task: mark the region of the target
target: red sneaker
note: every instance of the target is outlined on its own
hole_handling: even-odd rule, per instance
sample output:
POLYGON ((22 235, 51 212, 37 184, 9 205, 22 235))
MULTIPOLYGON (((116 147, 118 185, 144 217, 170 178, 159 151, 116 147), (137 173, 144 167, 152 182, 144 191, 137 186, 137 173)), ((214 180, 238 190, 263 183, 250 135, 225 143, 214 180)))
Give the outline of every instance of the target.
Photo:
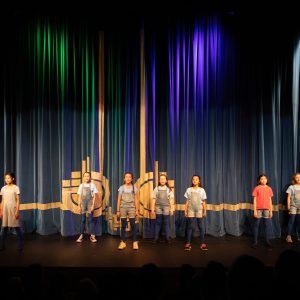
POLYGON ((203 243, 203 244, 200 245, 200 249, 204 251, 207 251, 208 250, 207 245, 203 243))
POLYGON ((190 251, 192 247, 191 248, 191 244, 186 244, 185 246, 185 250, 188 251, 190 251))

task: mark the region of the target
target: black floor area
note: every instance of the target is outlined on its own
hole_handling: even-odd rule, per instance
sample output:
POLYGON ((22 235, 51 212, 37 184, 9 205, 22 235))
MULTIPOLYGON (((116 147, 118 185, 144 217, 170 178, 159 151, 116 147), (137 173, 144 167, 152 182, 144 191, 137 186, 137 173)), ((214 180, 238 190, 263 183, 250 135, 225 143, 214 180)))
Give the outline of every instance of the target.
POLYGON ((26 234, 24 237, 24 248, 22 252, 17 252, 16 237, 12 235, 8 237, 5 250, 0 252, 0 267, 24 267, 36 263, 40 264, 46 267, 62 267, 131 268, 136 268, 148 263, 153 263, 161 268, 178 268, 184 264, 188 264, 196 268, 201 268, 206 266, 209 261, 216 261, 221 263, 226 267, 231 266, 235 259, 241 255, 246 254, 253 256, 259 259, 267 266, 273 266, 282 251, 289 249, 293 249, 300 253, 300 242, 295 241, 293 245, 289 245, 285 242, 284 238, 272 240, 273 250, 264 247, 263 240, 257 249, 251 249, 251 237, 244 236, 238 237, 226 236, 218 238, 209 236, 205 237, 208 247, 208 251, 202 251, 199 247, 199 241, 195 238, 192 244, 192 251, 184 251, 184 238, 175 238, 170 245, 161 241, 159 244, 153 245, 150 240, 142 239, 139 243, 140 248, 137 252, 132 249, 132 244, 131 240, 127 240, 127 248, 122 251, 117 249, 119 241, 118 237, 106 235, 98 239, 98 243, 94 244, 90 242, 87 235, 82 245, 75 242, 76 237, 70 237, 66 238, 59 235, 43 236, 36 234, 26 234))

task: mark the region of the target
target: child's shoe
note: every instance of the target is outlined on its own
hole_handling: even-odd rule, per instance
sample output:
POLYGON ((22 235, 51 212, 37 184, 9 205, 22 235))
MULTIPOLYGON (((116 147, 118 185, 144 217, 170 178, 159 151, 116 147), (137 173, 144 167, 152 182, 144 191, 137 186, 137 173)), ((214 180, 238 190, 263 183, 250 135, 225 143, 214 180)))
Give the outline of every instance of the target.
POLYGON ((139 248, 138 243, 139 242, 135 241, 133 243, 133 250, 138 250, 139 248))
POLYGON ((200 245, 200 249, 204 251, 207 251, 208 249, 206 244, 203 243, 200 245))
POLYGON ((83 235, 82 233, 76 241, 77 243, 81 243, 83 240, 83 235))
POLYGON ((185 250, 188 251, 190 251, 192 247, 190 246, 192 245, 187 243, 185 246, 185 250))
POLYGON ((122 250, 126 248, 126 243, 122 241, 121 241, 118 247, 119 250, 122 250))
POLYGON ((94 243, 98 242, 97 241, 97 238, 96 240, 95 235, 91 235, 90 237, 90 241, 94 243))

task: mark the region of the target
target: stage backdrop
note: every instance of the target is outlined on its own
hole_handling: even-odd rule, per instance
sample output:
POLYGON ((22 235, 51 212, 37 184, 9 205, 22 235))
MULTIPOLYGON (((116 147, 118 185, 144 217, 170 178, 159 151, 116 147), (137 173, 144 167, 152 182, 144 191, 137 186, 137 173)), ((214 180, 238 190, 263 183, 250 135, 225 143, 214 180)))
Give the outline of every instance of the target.
POLYGON ((123 174, 127 171, 133 172, 140 196, 139 233, 146 238, 153 237, 155 220, 150 217, 151 194, 161 172, 166 173, 174 190, 177 212, 171 219, 172 237, 185 235, 184 194, 190 183, 193 174, 199 174, 207 194, 208 214, 206 221, 207 233, 214 236, 252 234, 252 192, 259 174, 266 173, 274 193, 273 237, 279 237, 286 227, 285 191, 293 172, 299 170, 299 47, 294 36, 271 36, 265 41, 266 30, 242 31, 235 22, 221 16, 203 16, 186 20, 172 20, 151 26, 145 21, 142 26, 126 27, 102 30, 86 22, 67 21, 56 18, 42 18, 24 19, 12 24, 8 33, 2 28, 4 41, 1 58, 1 123, 0 172, 14 171, 21 190, 21 217, 24 231, 45 234, 60 233, 65 236, 78 234, 80 221, 76 193, 84 172, 91 171, 93 181, 99 189, 94 220, 98 236, 104 232, 119 234, 119 221, 116 216, 117 190, 123 182, 123 174))

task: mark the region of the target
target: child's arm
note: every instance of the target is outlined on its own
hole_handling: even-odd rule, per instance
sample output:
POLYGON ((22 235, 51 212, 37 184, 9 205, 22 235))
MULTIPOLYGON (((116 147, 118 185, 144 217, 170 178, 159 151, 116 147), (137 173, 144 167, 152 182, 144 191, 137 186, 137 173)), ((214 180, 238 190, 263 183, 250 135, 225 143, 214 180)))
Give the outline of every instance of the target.
POLYGON ((3 216, 4 203, 5 199, 4 201, 4 197, 2 194, 2 200, 0 210, 0 218, 4 217, 3 216))
POLYGON ((20 214, 19 216, 20 201, 20 194, 17 194, 16 197, 16 203, 15 214, 15 218, 18 219, 19 219, 20 214))
POLYGON ((205 200, 201 200, 203 201, 202 206, 203 204, 203 216, 205 219, 207 214, 206 199, 203 199, 205 200))
POLYGON ((80 184, 77 194, 78 194, 78 205, 79 213, 81 213, 81 193, 82 185, 80 184))
POLYGON ((139 214, 139 197, 138 193, 139 192, 135 193, 135 204, 136 214, 136 218, 138 218, 139 214))
POLYGON ((156 200, 157 199, 153 197, 152 199, 151 212, 153 215, 155 212, 156 200))
POLYGON ((287 208, 290 215, 290 209, 291 199, 291 195, 289 192, 287 195, 287 208))
POLYGON ((92 201, 91 212, 93 212, 95 208, 95 201, 96 195, 94 194, 92 198, 92 201))
POLYGON ((271 196, 270 198, 270 206, 269 213, 269 217, 272 218, 273 212, 272 198, 271 196))
POLYGON ((78 203, 79 213, 81 213, 81 196, 79 193, 78 198, 78 203))
POLYGON ((121 196, 118 192, 117 206, 117 217, 120 217, 120 204, 121 196))
POLYGON ((91 212, 93 212, 95 208, 95 204, 96 194, 98 195, 98 192, 95 186, 93 186, 93 192, 92 203, 91 212))
POLYGON ((254 217, 257 218, 257 214, 256 203, 256 197, 253 197, 253 207, 254 217))
POLYGON ((170 215, 172 216, 174 214, 175 210, 175 204, 174 197, 171 193, 170 198, 170 215))
POLYGON ((156 188, 155 188, 152 193, 152 201, 150 209, 151 210, 151 214, 154 214, 155 212, 156 201, 156 197, 157 193, 156 192, 156 188))
POLYGON ((185 216, 188 217, 188 201, 189 203, 188 198, 186 198, 185 209, 185 216))

